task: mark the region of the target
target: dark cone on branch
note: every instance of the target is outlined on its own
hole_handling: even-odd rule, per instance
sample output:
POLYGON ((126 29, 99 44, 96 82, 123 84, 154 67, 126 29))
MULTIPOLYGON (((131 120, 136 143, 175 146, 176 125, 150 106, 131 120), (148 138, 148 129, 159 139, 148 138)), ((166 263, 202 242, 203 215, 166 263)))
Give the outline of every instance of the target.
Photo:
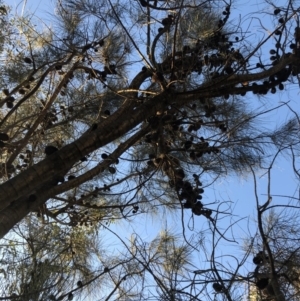
POLYGON ((108 170, 111 174, 115 174, 116 173, 116 169, 113 167, 109 167, 108 170))
POLYGON ((267 278, 263 278, 259 279, 256 283, 257 288, 261 290, 266 288, 267 287, 269 283, 269 279, 267 278))
POLYGON ((109 158, 108 157, 108 155, 104 153, 101 155, 102 160, 103 159, 109 158))
POLYGON ((223 286, 221 284, 217 283, 213 283, 213 289, 217 292, 222 292, 223 288, 223 286))
POLYGON ((274 11, 274 15, 278 15, 279 14, 281 10, 278 8, 277 7, 274 11))
POLYGON ((7 97, 9 94, 9 90, 7 89, 3 89, 2 91, 7 97))
POLYGON ((12 109, 14 107, 13 102, 9 101, 7 101, 6 104, 7 108, 12 109))
POLYGON ((32 59, 28 57, 25 57, 24 60, 25 63, 30 64, 32 63, 32 59))
POLYGON ((50 145, 49 145, 45 147, 45 151, 44 151, 47 157, 48 156, 52 154, 57 151, 58 151, 58 148, 54 146, 50 145))
POLYGON ((0 131, 0 140, 3 141, 8 141, 9 140, 9 136, 5 133, 1 133, 0 131))

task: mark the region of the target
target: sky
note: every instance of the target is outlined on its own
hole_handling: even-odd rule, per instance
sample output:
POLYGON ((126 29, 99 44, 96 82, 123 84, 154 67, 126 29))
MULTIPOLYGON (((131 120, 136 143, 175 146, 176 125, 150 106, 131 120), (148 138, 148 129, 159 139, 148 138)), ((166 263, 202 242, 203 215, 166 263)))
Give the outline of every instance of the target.
MULTIPOLYGON (((222 201, 226 201, 231 200, 234 204, 234 211, 236 215, 246 217, 255 214, 255 207, 253 189, 253 181, 251 176, 243 177, 231 176, 220 180, 205 190, 204 200, 214 199, 222 201)), ((261 2, 257 1, 250 1, 236 0, 233 5, 230 19, 236 20, 241 18, 245 23, 250 25, 247 29, 248 36, 253 38, 256 42, 258 35, 266 35, 274 29, 274 25, 270 21, 268 14, 272 14, 274 7, 263 4, 267 16, 264 19, 265 32, 262 32, 261 27, 260 20, 253 18, 252 12, 261 11, 262 7, 261 2)), ((290 167, 289 160, 282 158, 276 162, 272 175, 272 194, 277 195, 298 195, 298 179, 296 179, 290 167)), ((25 0, 14 2, 14 6, 19 12, 23 11, 24 13, 31 12, 35 15, 40 17, 43 22, 44 19, 46 23, 51 20, 51 15, 54 11, 55 0, 25 0)), ((275 95, 269 94, 262 100, 269 108, 274 107, 284 102, 288 102, 294 109, 299 111, 298 94, 298 89, 293 87, 294 90, 286 91, 280 94, 276 93, 275 95)), ((279 121, 284 122, 288 115, 292 116, 287 110, 281 108, 269 114, 268 117, 264 116, 262 122, 264 126, 274 125, 279 121)), ((258 184, 259 192, 263 203, 266 199, 267 176, 262 176, 259 180, 258 184)), ((249 92, 246 97, 250 97, 254 107, 260 107, 262 103, 249 92)), ((144 228, 145 234, 149 237, 148 229, 144 228)), ((277 1, 277 5, 283 4, 283 1, 277 1)), ((273 201, 283 201, 277 197, 273 201)), ((270 48, 274 42, 270 40, 270 48)), ((158 223, 155 220, 153 227, 158 223)))
MULTIPOLYGON (((249 236, 249 230, 253 234, 257 229, 254 220, 256 216, 253 178, 249 175, 248 177, 234 176, 227 177, 217 181, 212 185, 205 189, 203 203, 208 203, 215 200, 222 202, 232 201, 232 207, 236 220, 241 217, 245 218, 236 229, 238 237, 249 236)), ((280 158, 275 163, 272 171, 271 194, 274 195, 273 199, 273 203, 287 203, 288 199, 278 195, 287 196, 293 196, 298 197, 299 191, 299 179, 296 178, 292 170, 289 158, 280 158)), ((231 18, 237 20, 241 17, 249 26, 247 30, 248 35, 256 41, 258 36, 262 35, 266 36, 273 31, 274 26, 270 21, 268 13, 273 13, 273 7, 264 5, 266 16, 263 20, 265 28, 264 33, 261 29, 261 20, 252 18, 251 12, 261 11, 262 7, 259 1, 244 1, 236 0, 233 7, 231 18)), ((130 224, 126 222, 122 222, 122 229, 117 225, 112 227, 123 233, 129 238, 134 231, 138 231, 140 235, 148 241, 159 233, 161 226, 159 218, 144 217, 141 219, 136 219, 134 223, 130 224)), ((247 95, 254 108, 259 108, 263 101, 269 108, 274 107, 284 102, 289 102, 292 108, 299 112, 299 86, 294 85, 292 89, 283 93, 269 94, 261 102, 249 92, 247 95)), ((22 1, 15 1, 16 8, 25 12, 30 11, 37 15, 44 21, 51 20, 51 15, 54 9, 54 1, 46 0, 26 0, 22 1)), ((264 116, 262 122, 264 126, 274 125, 279 122, 284 122, 290 114, 287 109, 282 108, 271 112, 268 116, 264 116)), ((267 200, 267 190, 268 180, 266 175, 261 171, 258 178, 258 194, 262 204, 267 200)), ((168 220, 168 227, 175 229, 178 222, 177 218, 170 217, 168 220)), ((199 228, 206 224, 205 217, 196 217, 195 222, 199 228)), ((274 43, 271 39, 269 45, 264 46, 271 48, 274 43)), ((224 221, 224 227, 231 221, 228 219, 224 221)), ((184 222, 190 223, 188 216, 184 222)), ((279 6, 284 1, 277 1, 279 6)), ((188 232, 189 236, 194 233, 188 232)))

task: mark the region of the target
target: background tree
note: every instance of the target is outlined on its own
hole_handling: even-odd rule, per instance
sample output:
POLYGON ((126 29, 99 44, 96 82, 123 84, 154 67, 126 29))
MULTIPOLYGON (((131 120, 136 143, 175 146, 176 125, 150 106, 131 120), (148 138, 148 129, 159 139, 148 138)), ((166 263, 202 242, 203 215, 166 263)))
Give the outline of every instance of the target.
POLYGON ((2 269, 1 286, 1 290, 8 299, 21 300, 61 300, 66 296, 70 301, 72 297, 80 292, 83 285, 88 279, 92 277, 93 272, 91 268, 93 257, 98 253, 95 253, 97 243, 95 237, 89 229, 67 228, 63 229, 54 224, 49 223, 42 225, 38 224, 36 218, 32 217, 30 219, 26 218, 22 225, 7 237, 3 242, 1 250, 1 263, 2 269))

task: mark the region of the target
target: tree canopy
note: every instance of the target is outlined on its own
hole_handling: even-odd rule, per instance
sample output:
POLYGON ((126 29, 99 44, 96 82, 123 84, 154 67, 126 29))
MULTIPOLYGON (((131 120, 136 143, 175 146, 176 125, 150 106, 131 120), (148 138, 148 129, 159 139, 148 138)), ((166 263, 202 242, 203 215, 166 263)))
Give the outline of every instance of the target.
POLYGON ((299 115, 287 101, 267 107, 267 96, 287 95, 293 88, 299 89, 300 59, 300 32, 297 0, 278 4, 266 0, 263 13, 256 12, 239 18, 232 17, 240 1, 164 0, 59 0, 48 25, 40 16, 12 13, 12 8, 5 3, 0 4, 1 97, 0 102, 0 181, 0 235, 4 243, 0 250, 4 288, 0 298, 14 300, 69 300, 97 295, 99 300, 159 299, 166 300, 235 299, 245 295, 282 301, 298 298, 298 225, 286 221, 298 218, 298 202, 292 199, 283 209, 271 206, 271 173, 278 157, 287 154, 294 173, 298 179, 297 158, 299 154, 299 115), (235 222, 224 230, 219 224, 223 217, 234 218, 229 203, 207 200, 203 194, 215 181, 234 175, 252 176, 255 188, 258 232, 246 241, 242 257, 234 257, 232 266, 222 263, 217 250, 222 243, 234 244, 237 240, 234 234, 228 235, 235 222), (155 215, 166 221, 173 214, 178 218, 181 231, 180 238, 166 228, 149 243, 138 234, 132 235, 130 243, 111 229, 119 224, 155 215), (263 127, 260 121, 272 111, 289 110, 292 116, 280 123, 263 127), (120 255, 101 242, 103 231, 112 234, 124 248, 120 255), (261 171, 269 177, 265 201, 258 197, 256 184, 261 171), (197 238, 188 236, 185 231, 192 228, 191 223, 206 223, 209 229, 197 232, 197 238), (263 16, 259 22, 261 34, 251 34, 252 21, 263 16), (205 253, 201 268, 194 262, 195 250, 205 253), (246 275, 243 269, 246 260, 253 255, 253 269, 246 275), (247 284, 248 292, 240 288, 241 284, 247 284), (209 235, 209 246, 203 237, 209 235))

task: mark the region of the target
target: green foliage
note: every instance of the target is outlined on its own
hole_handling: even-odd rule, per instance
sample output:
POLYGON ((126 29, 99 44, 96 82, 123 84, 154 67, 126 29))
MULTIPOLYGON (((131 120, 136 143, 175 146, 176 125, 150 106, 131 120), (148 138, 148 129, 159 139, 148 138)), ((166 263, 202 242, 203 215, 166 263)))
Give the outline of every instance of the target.
MULTIPOLYGON (((105 288, 101 299, 147 299, 157 286, 155 297, 162 300, 198 300, 211 294, 210 287, 215 289, 212 299, 241 299, 241 289, 234 296, 233 291, 240 282, 258 283, 258 274, 239 276, 239 272, 253 248, 250 244, 243 259, 236 259, 236 271, 232 265, 225 269, 216 254, 220 241, 236 241, 228 239, 218 226, 224 215, 234 218, 230 207, 223 208, 219 201, 207 199, 206 191, 218 180, 233 175, 255 175, 264 168, 271 171, 275 158, 282 153, 292 155, 294 172, 298 176, 295 159, 299 152, 299 119, 297 113, 286 104, 267 108, 265 98, 292 85, 298 80, 300 31, 298 25, 298 13, 291 0, 271 17, 274 22, 274 31, 266 37, 258 37, 254 44, 246 26, 232 19, 233 3, 217 1, 182 1, 64 0, 57 2, 51 26, 32 16, 12 16, 8 7, 0 3, 1 98, 0 103, 0 177, 0 238, 11 231, 0 254, 5 268, 0 271, 6 298, 21 300, 71 300, 76 293, 79 299, 105 288), (150 242, 144 242, 137 233, 129 244, 113 228, 119 221, 133 222, 151 214, 162 221, 173 213, 183 227, 183 241, 166 230, 150 242), (275 128, 262 126, 262 121, 274 110, 288 107, 294 116, 275 128), (112 246, 98 243, 96 236, 107 230, 122 243, 122 251, 111 251, 112 246), (193 268, 192 251, 198 248, 206 253, 204 273, 193 268), (207 222, 209 230, 198 231, 199 240, 186 237, 185 229, 195 229, 198 222, 207 222), (208 231, 211 235, 211 251, 207 251, 203 236, 208 231), (254 99, 249 93, 257 95, 261 103, 260 109, 253 105, 254 99), (266 58, 266 46, 272 42, 272 49, 270 58, 266 58)), ((260 226, 260 237, 266 250, 269 243, 260 226)), ((257 200, 257 213, 261 215, 268 206, 260 207, 257 200)), ((269 258, 276 247, 269 246, 269 258)), ((278 281, 273 272, 272 277, 262 278, 278 281)))

